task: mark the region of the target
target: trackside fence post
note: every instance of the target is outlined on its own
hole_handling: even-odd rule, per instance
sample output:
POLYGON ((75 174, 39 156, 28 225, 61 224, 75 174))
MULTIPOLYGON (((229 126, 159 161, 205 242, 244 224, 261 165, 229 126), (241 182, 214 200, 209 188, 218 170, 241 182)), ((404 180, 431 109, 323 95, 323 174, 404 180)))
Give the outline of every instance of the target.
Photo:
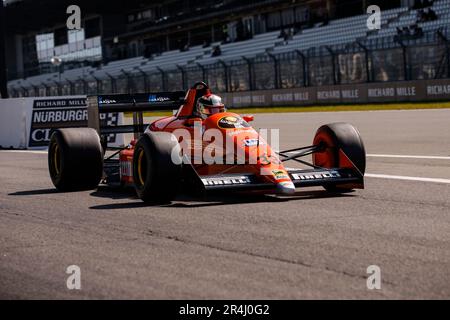
POLYGON ((225 90, 226 92, 230 92, 230 79, 228 70, 228 66, 223 60, 219 59, 219 63, 221 64, 224 69, 225 81, 225 90))
POLYGON ((402 48, 403 67, 404 71, 404 81, 409 80, 408 71, 407 51, 407 48, 402 41, 398 41, 402 48))
POLYGON ((310 75, 309 74, 309 70, 307 60, 307 58, 303 52, 299 50, 295 50, 295 51, 302 61, 302 66, 303 86, 305 87, 309 86, 309 79, 310 75))
POLYGON ((365 54, 365 62, 366 76, 367 82, 371 82, 370 62, 369 52, 368 48, 359 41, 356 41, 357 45, 361 47, 363 50, 365 54))
POLYGON ((251 59, 247 58, 243 56, 242 59, 246 62, 248 71, 248 86, 250 91, 254 90, 254 81, 252 63, 251 59))
POLYGON ((202 81, 207 82, 207 77, 206 70, 204 66, 197 62, 196 64, 200 69, 202 73, 202 81))
POLYGON ((268 56, 273 60, 274 66, 273 65, 274 71, 274 75, 275 79, 274 83, 275 89, 280 89, 281 86, 281 82, 279 68, 279 62, 275 55, 271 54, 272 53, 267 53, 268 56))
POLYGON ((166 75, 164 71, 165 70, 163 70, 159 67, 157 67, 157 70, 160 72, 161 76, 162 85, 163 91, 167 91, 167 86, 166 75))
POLYGON ((188 86, 187 87, 186 71, 183 67, 177 64, 176 66, 178 70, 180 70, 181 73, 182 85, 183 90, 187 90, 188 86))
POLYGON ((144 84, 144 92, 148 92, 149 91, 149 87, 148 78, 146 72, 144 71, 139 67, 135 67, 136 71, 137 69, 141 75, 142 75, 144 84))

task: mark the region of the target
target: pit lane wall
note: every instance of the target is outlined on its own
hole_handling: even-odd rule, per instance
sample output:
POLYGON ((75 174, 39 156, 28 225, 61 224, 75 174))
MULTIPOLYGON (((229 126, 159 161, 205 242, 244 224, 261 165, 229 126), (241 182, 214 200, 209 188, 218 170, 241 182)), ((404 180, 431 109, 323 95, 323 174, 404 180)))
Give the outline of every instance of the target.
POLYGON ((222 94, 224 100, 227 105, 238 108, 243 107, 291 106, 339 104, 357 104, 380 103, 411 102, 415 102, 450 101, 450 80, 421 80, 417 81, 408 81, 385 83, 372 83, 298 88, 274 90, 249 91, 243 92, 226 93, 222 94))
MULTIPOLYGON (((63 96, 59 97, 20 98, 8 99, 0 99, 0 148, 33 149, 45 149, 48 145, 51 135, 55 129, 59 128, 82 127, 87 127, 87 109, 86 96, 63 96)), ((101 121, 112 126, 123 123, 123 114, 111 113, 102 115, 101 121)), ((124 144, 124 139, 123 135, 109 135, 108 140, 112 146, 120 146, 124 144)))

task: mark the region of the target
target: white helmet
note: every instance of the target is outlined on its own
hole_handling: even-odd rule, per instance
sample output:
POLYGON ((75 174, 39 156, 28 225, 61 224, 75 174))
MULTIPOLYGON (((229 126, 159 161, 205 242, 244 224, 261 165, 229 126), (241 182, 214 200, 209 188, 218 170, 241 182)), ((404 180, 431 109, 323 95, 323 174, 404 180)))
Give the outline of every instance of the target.
POLYGON ((221 97, 211 94, 210 94, 200 97, 197 102, 196 111, 197 115, 204 119, 214 114, 226 112, 226 108, 222 101, 221 97))

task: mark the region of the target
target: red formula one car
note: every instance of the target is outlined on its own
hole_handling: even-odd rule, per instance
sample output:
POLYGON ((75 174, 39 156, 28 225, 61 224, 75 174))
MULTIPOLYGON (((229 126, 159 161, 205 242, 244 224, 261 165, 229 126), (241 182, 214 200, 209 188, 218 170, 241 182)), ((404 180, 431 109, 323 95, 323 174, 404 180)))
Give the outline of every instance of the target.
POLYGON ((51 138, 48 155, 49 172, 55 187, 61 191, 95 189, 101 181, 111 184, 133 185, 139 198, 147 202, 166 202, 172 200, 183 186, 187 189, 202 192, 233 190, 261 190, 265 193, 292 194, 298 187, 321 186, 330 191, 345 191, 364 187, 365 151, 362 140, 357 130, 348 123, 336 123, 322 126, 316 133, 312 145, 279 152, 272 150, 263 136, 249 125, 254 117, 227 112, 219 97, 213 95, 206 84, 198 83, 186 93, 178 92, 126 95, 109 95, 88 97, 88 128, 56 129, 51 138), (109 126, 100 120, 100 113, 133 112, 133 121, 132 125, 109 126), (108 134, 134 133, 134 138, 126 148, 113 148, 108 145, 108 134), (160 119, 145 127, 142 113, 155 110, 177 110, 173 116, 160 119), (307 169, 289 169, 284 166, 285 161, 295 161, 302 164, 307 169), (301 158, 312 154, 312 164, 301 158))

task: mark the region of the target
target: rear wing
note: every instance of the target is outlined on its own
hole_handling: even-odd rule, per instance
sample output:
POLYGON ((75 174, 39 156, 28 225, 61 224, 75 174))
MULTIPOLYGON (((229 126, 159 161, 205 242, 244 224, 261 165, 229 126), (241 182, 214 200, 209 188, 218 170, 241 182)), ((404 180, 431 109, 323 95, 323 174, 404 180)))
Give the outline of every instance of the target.
POLYGON ((88 96, 87 100, 88 110, 88 127, 95 129, 102 138, 111 134, 128 133, 134 133, 136 138, 144 132, 143 112, 159 111, 178 110, 184 104, 186 92, 180 91, 175 92, 165 92, 137 94, 116 94, 96 96, 88 96), (101 114, 114 113, 119 113, 122 112, 133 112, 133 122, 131 125, 123 124, 125 125, 109 126, 106 121, 101 121, 101 114))

